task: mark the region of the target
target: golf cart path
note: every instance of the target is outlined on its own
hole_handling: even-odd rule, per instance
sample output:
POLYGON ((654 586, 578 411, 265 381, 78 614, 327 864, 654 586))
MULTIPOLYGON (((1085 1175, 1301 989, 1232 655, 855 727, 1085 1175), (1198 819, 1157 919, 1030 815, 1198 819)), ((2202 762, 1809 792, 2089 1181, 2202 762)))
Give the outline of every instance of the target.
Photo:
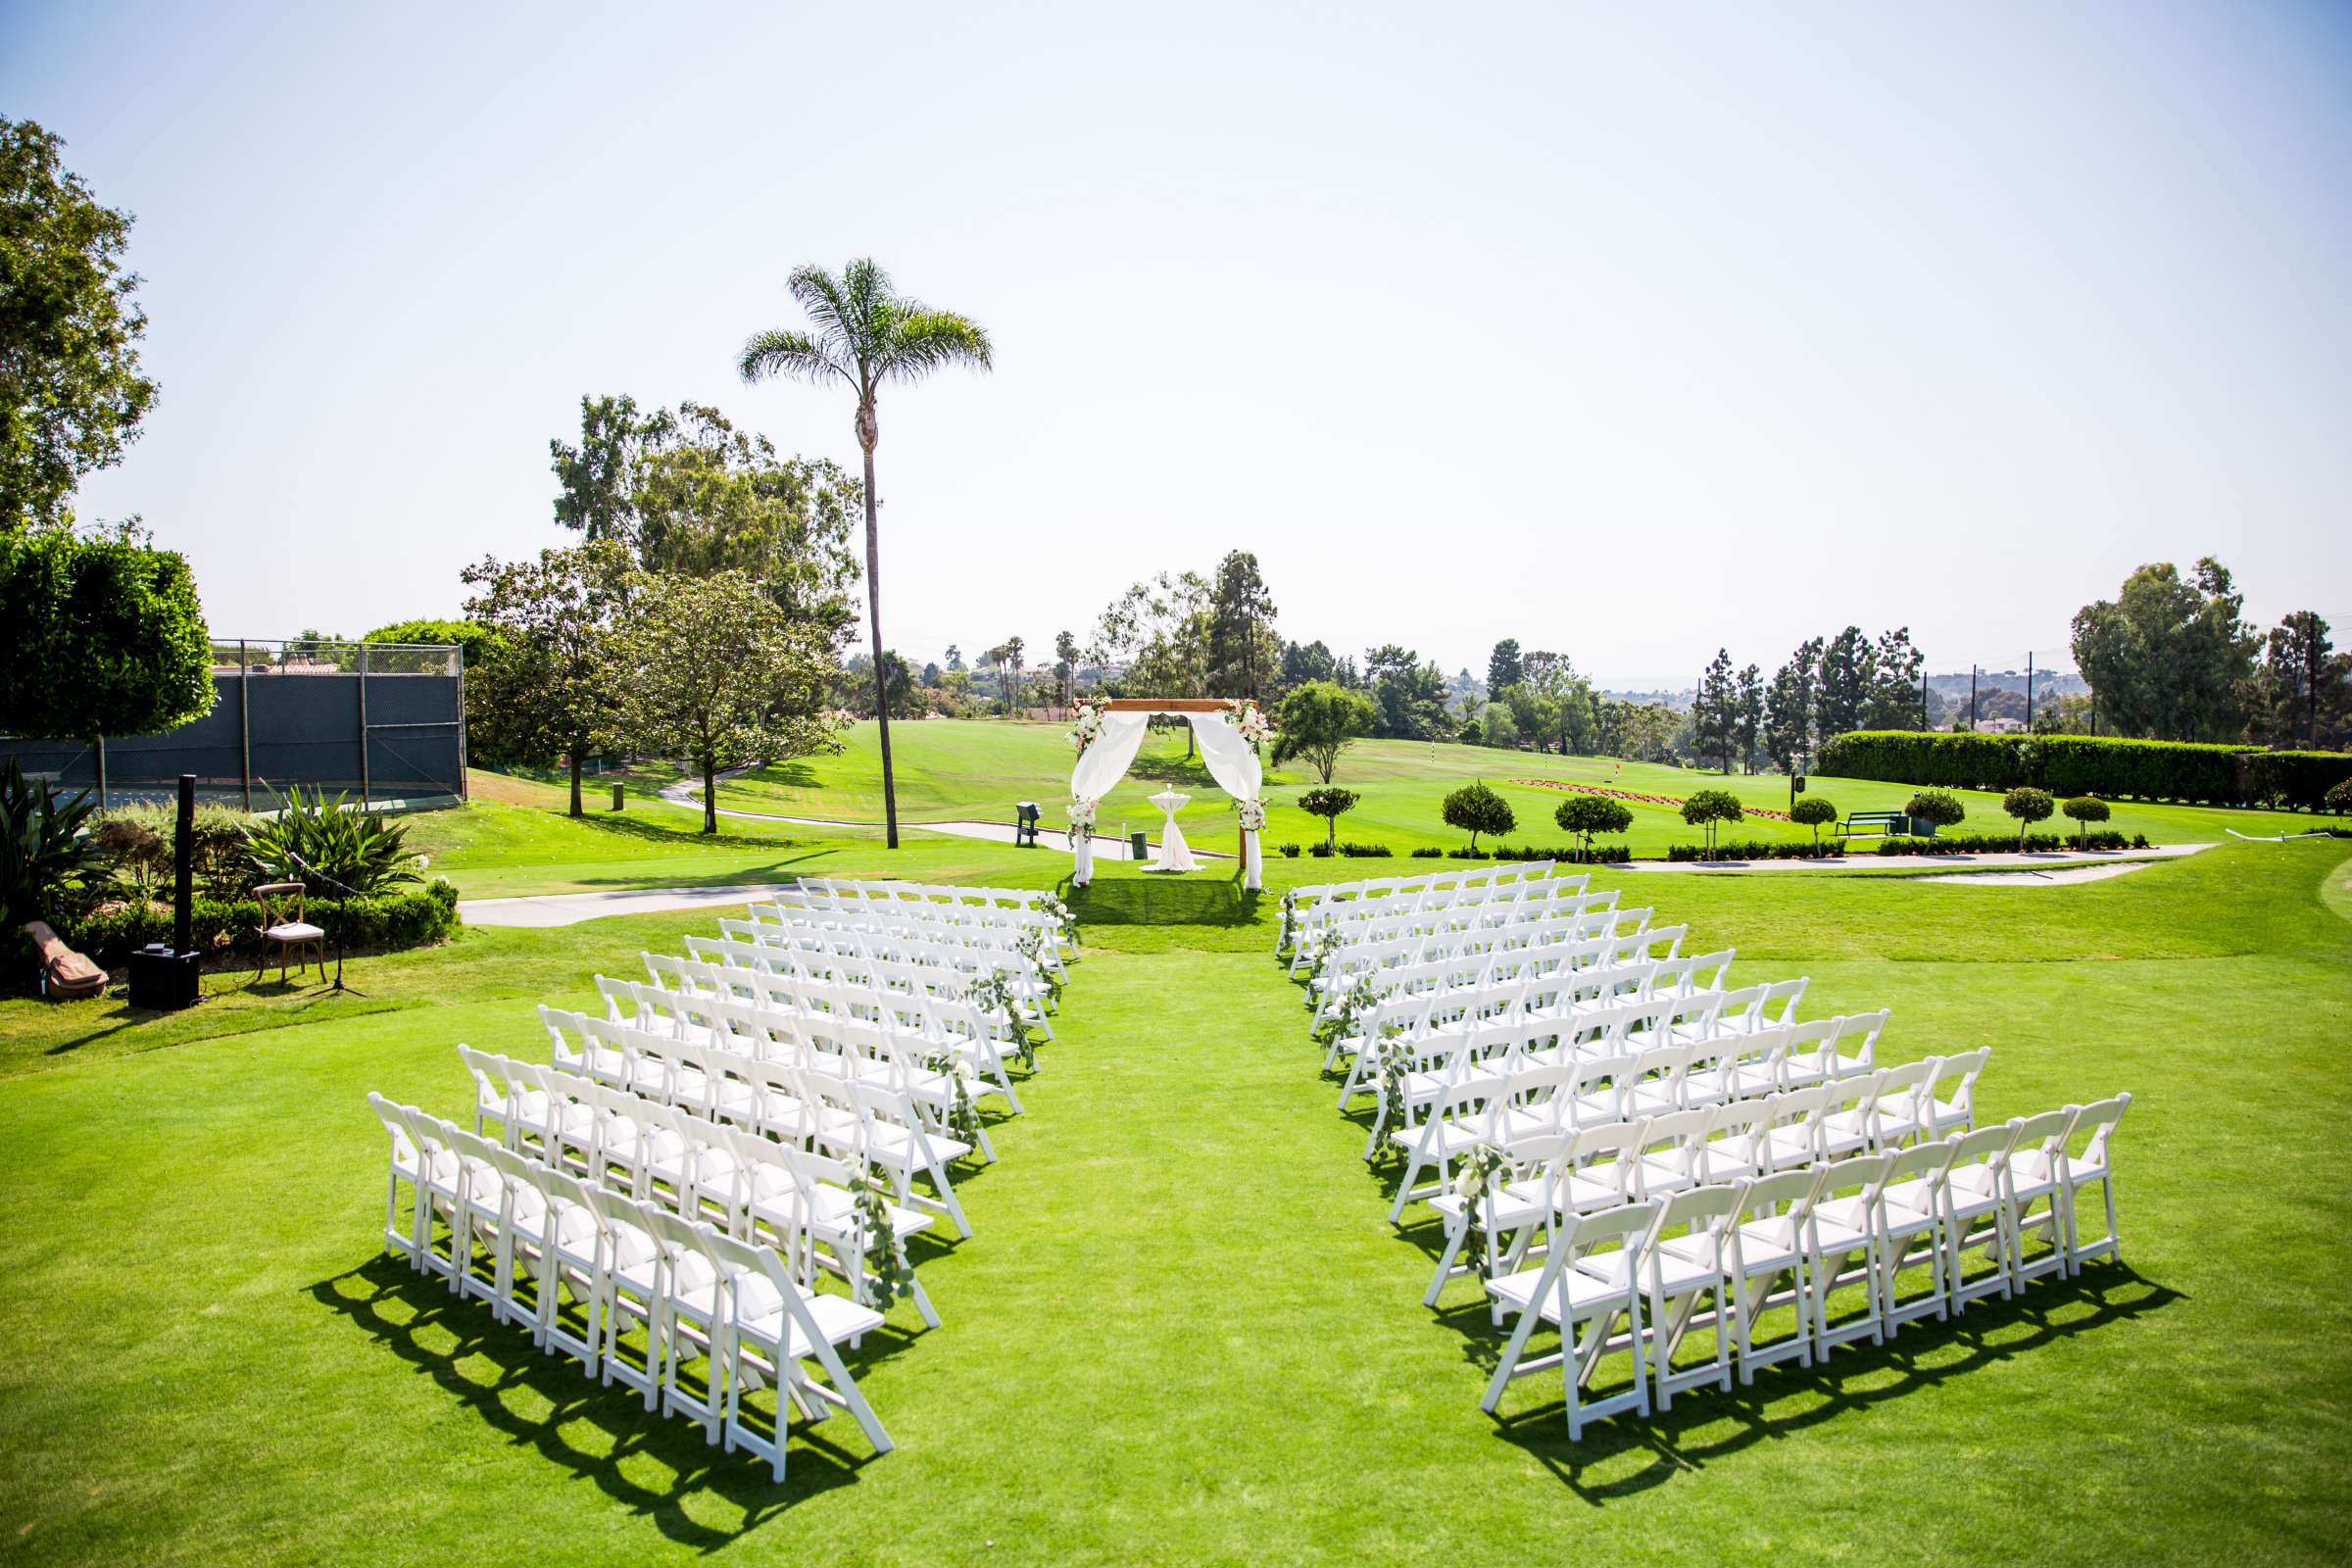
MULTIPOLYGON (((1016 843, 1016 831, 1012 824, 972 819, 952 819, 943 821, 916 822, 901 820, 901 830, 934 832, 957 837, 1006 844, 1016 843)), ((718 816, 791 824, 879 831, 883 824, 718 808, 718 816)), ((703 806, 699 786, 683 781, 665 786, 659 792, 662 800, 698 810, 703 806)), ((1091 836, 1100 858, 1131 859, 1128 841, 1097 832, 1091 836)), ((1192 851, 1197 858, 1235 859, 1232 855, 1197 848, 1192 851)), ((1042 828, 1041 835, 1049 834, 1066 841, 1064 830, 1042 828)))
MULTIPOLYGON (((1829 872, 1906 869, 1945 866, 2003 873, 2049 871, 2061 868, 2096 868, 2108 875, 2155 860, 2184 858, 2214 846, 2208 843, 2185 843, 2117 851, 2083 852, 1988 853, 1968 855, 1920 855, 1886 857, 1866 853, 1823 860, 1799 859, 1621 862, 1637 870, 1660 873, 1707 873, 1762 871, 1796 871, 1829 872)), ((1933 882, 1975 881, 1975 877, 1940 876, 1912 879, 1933 882)))

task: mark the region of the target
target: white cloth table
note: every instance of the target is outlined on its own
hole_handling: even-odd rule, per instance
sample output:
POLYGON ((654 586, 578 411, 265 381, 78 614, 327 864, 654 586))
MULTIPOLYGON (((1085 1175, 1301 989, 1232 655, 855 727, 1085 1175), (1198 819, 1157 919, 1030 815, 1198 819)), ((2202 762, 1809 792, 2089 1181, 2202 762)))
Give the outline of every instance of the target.
POLYGON ((1165 814, 1161 841, 1152 868, 1164 872, 1188 872, 1197 869, 1197 863, 1176 820, 1176 811, 1189 803, 1190 797, 1172 790, 1164 790, 1149 798, 1152 804, 1161 808, 1165 814))

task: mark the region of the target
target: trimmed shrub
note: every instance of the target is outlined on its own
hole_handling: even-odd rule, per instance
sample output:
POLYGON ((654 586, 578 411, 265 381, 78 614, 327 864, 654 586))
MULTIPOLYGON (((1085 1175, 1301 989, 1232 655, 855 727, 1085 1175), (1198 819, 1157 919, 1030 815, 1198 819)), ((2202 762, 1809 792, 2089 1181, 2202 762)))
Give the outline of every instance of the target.
POLYGON ((2326 793, 2325 803, 2328 810, 2339 815, 2352 814, 2352 778, 2348 778, 2330 787, 2326 793))
POLYGON ((1446 852, 1442 849, 1435 847, 1421 847, 1410 851, 1410 857, 1417 858, 1443 858, 1446 852))
POLYGON ((1965 807, 1955 796, 1942 789, 1927 789, 1916 792, 1906 806, 1907 815, 1934 823, 1938 829, 1956 827, 1966 816, 1965 807))
POLYGON ((1468 858, 1475 858, 1477 838, 1482 832, 1498 836, 1516 827, 1515 812, 1507 801, 1481 781, 1453 791, 1445 798, 1442 810, 1445 823, 1471 834, 1468 858))
POLYGON ((1595 834, 1614 834, 1629 831, 1634 820, 1631 810, 1622 802, 1603 796, 1578 794, 1561 803, 1554 813, 1557 826, 1578 837, 1580 858, 1589 860, 1592 857, 1592 839, 1595 834))
POLYGON ((1336 825, 1338 817, 1355 807, 1360 799, 1356 792, 1337 786, 1322 786, 1304 791, 1297 799, 1298 808, 1309 814, 1323 818, 1327 823, 1327 845, 1336 841, 1336 825))
POLYGON ((2334 782, 2352 777, 2352 753, 2268 752, 2255 747, 2064 735, 2000 736, 1964 733, 1856 731, 1835 737, 1822 746, 1815 764, 1819 773, 1925 786, 2004 791, 2029 784, 2060 795, 2229 805, 2275 802, 2300 809, 2317 808, 2334 782))
POLYGON ((2094 796, 2072 797, 2061 804, 2060 809, 2065 815, 2082 825, 2082 830, 2086 844, 2089 823, 2110 820, 2111 812, 2108 804, 2094 796))
POLYGON ((2031 824, 2045 820, 2053 813, 2054 802, 2049 791, 2031 786, 2020 786, 2007 792, 2002 803, 2003 811, 2019 821, 2019 840, 2021 847, 2027 830, 2031 824))
POLYGON ((1339 854, 1345 858, 1390 858, 1394 853, 1387 845, 1372 845, 1349 842, 1342 842, 1338 847, 1339 854))
MULTIPOLYGON (((2078 841, 2056 834, 2029 834, 2021 840, 2007 835, 1976 834, 1926 839, 1891 838, 1880 840, 1873 853, 1882 857, 1936 856, 2025 852, 2034 853, 2061 852, 2078 849, 2078 841)), ((2144 835, 2133 835, 2129 841, 2118 831, 2100 831, 2086 834, 2079 847, 2107 851, 2150 848, 2144 835)))
POLYGON ((1301 852, 1301 847, 1296 842, 1287 842, 1278 846, 1278 854, 1287 858, 1298 858, 1301 852))
MULTIPOLYGON (((307 917, 324 930, 330 950, 339 935, 346 949, 387 951, 416 947, 443 940, 459 925, 457 889, 446 880, 437 879, 420 889, 350 903, 340 909, 332 901, 313 900, 307 905, 307 917)), ((165 906, 133 905, 67 922, 58 931, 69 946, 108 967, 122 965, 131 952, 153 943, 170 943, 173 936, 173 910, 165 906)), ((191 937, 198 952, 255 957, 260 954, 261 904, 249 899, 224 901, 198 897, 191 907, 191 937)))
POLYGON ((1820 847, 1820 827, 1837 821, 1838 814, 1833 803, 1823 797, 1808 796, 1796 801, 1788 813, 1790 821, 1796 825, 1812 828, 1814 848, 1820 847))
MULTIPOLYGON (((1760 841, 1727 842, 1716 845, 1712 858, 1739 860, 1827 858, 1842 858, 1845 846, 1838 841, 1818 846, 1801 842, 1760 841)), ((1669 847, 1666 859, 1675 862, 1707 860, 1711 857, 1704 846, 1678 844, 1669 847)))
MULTIPOLYGON (((1500 861, 1521 861, 1549 860, 1567 862, 1575 859, 1579 852, 1574 848, 1541 848, 1533 846, 1520 847, 1495 845, 1481 853, 1483 858, 1500 861)), ((1588 863, 1623 863, 1631 859, 1630 850, 1624 846, 1610 846, 1592 849, 1586 857, 1588 863)))

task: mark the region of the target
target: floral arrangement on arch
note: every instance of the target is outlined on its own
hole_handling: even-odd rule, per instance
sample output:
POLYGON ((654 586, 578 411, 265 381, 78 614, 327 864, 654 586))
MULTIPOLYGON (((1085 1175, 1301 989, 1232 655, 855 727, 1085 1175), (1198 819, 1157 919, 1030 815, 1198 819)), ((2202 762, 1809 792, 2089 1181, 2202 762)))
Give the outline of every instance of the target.
POLYGON ((1097 802, 1081 799, 1072 801, 1068 813, 1069 825, 1068 830, 1071 846, 1074 850, 1081 839, 1091 834, 1096 818, 1097 802))
POLYGON ((1069 741, 1081 756, 1101 735, 1102 724, 1102 712, 1092 705, 1081 706, 1068 732, 1069 741))
POLYGON ((1263 829, 1266 817, 1266 807, 1263 799, 1251 799, 1239 802, 1240 826, 1243 831, 1255 833, 1263 829))
POLYGON ((1235 699, 1229 705, 1233 714, 1233 722, 1242 739, 1253 747, 1271 739, 1274 732, 1273 726, 1251 699, 1235 699))

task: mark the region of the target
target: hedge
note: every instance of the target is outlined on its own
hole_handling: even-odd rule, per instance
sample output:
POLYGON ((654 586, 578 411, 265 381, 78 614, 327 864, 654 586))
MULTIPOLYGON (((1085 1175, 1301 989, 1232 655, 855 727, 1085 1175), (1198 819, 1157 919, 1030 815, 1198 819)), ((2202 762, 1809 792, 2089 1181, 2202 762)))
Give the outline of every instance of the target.
MULTIPOLYGON (((1738 842, 1724 841, 1717 844, 1713 857, 1717 860, 1840 858, 1845 851, 1838 842, 1825 842, 1817 849, 1807 842, 1758 841, 1738 842)), ((1668 861, 1704 861, 1710 858, 1705 845, 1676 844, 1669 847, 1667 858, 1668 861)))
POLYGON ((2318 809, 2334 781, 2352 777, 2352 753, 2270 752, 2254 747, 2064 735, 2007 735, 1891 731, 1857 731, 1838 736, 1823 745, 1814 764, 1820 774, 1915 785, 2003 792, 2021 786, 2039 787, 2061 797, 2078 795, 2225 805, 2281 804, 2300 809, 2318 809))
MULTIPOLYGON (((306 917, 324 930, 330 951, 340 933, 348 949, 392 950, 422 946, 445 939, 459 924, 456 887, 438 878, 424 888, 372 899, 353 901, 343 909, 330 901, 310 901, 306 917)), ((119 909, 61 923, 58 933, 70 947, 108 968, 123 966, 131 953, 152 943, 172 943, 175 916, 169 907, 130 905, 119 909)), ((197 897, 191 908, 191 937, 199 952, 260 956, 261 905, 250 899, 225 901, 197 897)))
POLYGON ((1563 863, 1626 863, 1632 858, 1630 850, 1624 845, 1595 847, 1586 858, 1580 861, 1579 853, 1574 847, 1549 848, 1507 846, 1497 845, 1472 854, 1465 849, 1446 850, 1432 847, 1412 850, 1411 857, 1421 858, 1446 858, 1516 862, 1551 860, 1563 863))
MULTIPOLYGON (((1932 839, 1889 838, 1880 841, 1874 853, 1883 857, 1961 855, 1992 853, 2016 853, 2022 842, 2016 834, 1980 834, 1976 835, 1940 835, 1932 839)), ((2026 853, 2073 852, 2084 845, 2076 834, 2026 834, 2022 846, 2026 853)), ((2138 834, 2128 841, 2120 832, 2105 830, 2087 834, 2087 849, 2095 850, 2147 849, 2150 841, 2138 834)))

